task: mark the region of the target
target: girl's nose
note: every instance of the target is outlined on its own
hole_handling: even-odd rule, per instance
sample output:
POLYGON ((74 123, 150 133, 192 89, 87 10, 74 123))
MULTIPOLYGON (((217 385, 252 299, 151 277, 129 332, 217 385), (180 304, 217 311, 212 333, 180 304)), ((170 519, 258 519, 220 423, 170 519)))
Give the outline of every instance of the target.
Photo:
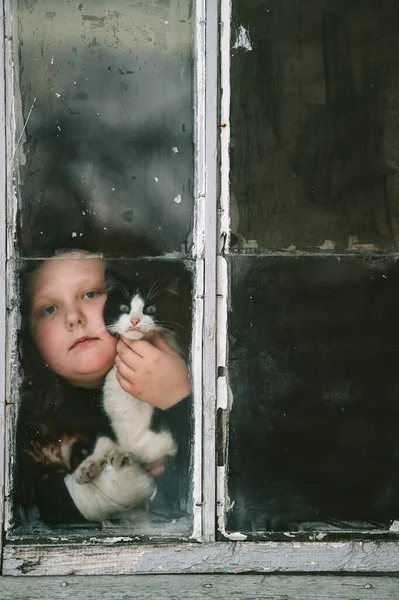
POLYGON ((138 316, 134 316, 130 319, 131 321, 131 322, 134 327, 137 326, 137 325, 140 321, 140 317, 138 316))
POLYGON ((78 326, 84 326, 86 323, 86 319, 84 313, 79 310, 78 307, 71 307, 67 312, 66 318, 67 328, 71 330, 78 326))

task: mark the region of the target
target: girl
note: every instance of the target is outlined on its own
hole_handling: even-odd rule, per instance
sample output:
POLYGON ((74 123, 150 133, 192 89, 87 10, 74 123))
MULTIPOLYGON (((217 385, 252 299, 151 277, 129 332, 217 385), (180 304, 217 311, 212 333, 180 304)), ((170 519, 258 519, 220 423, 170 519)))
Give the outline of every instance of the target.
MULTIPOLYGON (((68 494, 64 484, 65 474, 74 470, 91 451, 96 438, 100 435, 109 435, 109 425, 100 405, 100 391, 105 376, 115 362, 118 371, 117 378, 122 388, 139 399, 164 410, 174 406, 191 393, 187 365, 160 336, 151 343, 143 340, 134 341, 114 338, 104 328, 103 309, 106 298, 104 275, 105 264, 100 256, 74 250, 60 253, 36 267, 27 278, 24 310, 30 334, 25 342, 24 362, 25 380, 18 426, 19 472, 17 494, 20 506, 19 517, 31 521, 37 509, 42 521, 51 523, 80 522, 81 518, 68 494)), ((177 423, 181 426, 188 417, 187 409, 178 408, 177 423)), ((187 455, 188 435, 184 432, 179 455, 187 455)), ((153 476, 163 472, 164 464, 154 464, 150 466, 153 476)))

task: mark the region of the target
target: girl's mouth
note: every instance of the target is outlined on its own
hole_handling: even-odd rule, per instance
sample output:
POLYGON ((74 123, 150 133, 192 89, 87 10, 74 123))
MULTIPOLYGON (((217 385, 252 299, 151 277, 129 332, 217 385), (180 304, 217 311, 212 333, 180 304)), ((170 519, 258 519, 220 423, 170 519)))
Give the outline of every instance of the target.
POLYGON ((98 338, 95 337, 83 336, 74 341, 70 349, 75 349, 73 348, 81 347, 85 345, 98 339, 98 338))

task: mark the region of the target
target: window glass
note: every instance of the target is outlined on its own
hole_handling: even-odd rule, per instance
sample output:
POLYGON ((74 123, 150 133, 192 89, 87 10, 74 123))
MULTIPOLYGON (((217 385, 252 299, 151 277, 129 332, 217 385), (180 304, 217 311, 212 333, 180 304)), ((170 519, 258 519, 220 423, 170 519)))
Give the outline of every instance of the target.
POLYGON ((23 157, 20 222, 20 250, 27 254, 58 243, 67 246, 74 237, 91 247, 98 236, 114 256, 161 253, 185 249, 191 228, 193 164, 192 139, 193 120, 192 99, 192 33, 191 2, 187 0, 145 2, 140 0, 108 2, 94 0, 65 2, 44 0, 28 1, 20 0, 18 4, 20 79, 23 118, 26 126, 20 147, 23 157))
POLYGON ((10 389, 19 390, 16 468, 13 499, 14 535, 59 529, 73 533, 106 527, 137 535, 181 536, 192 531, 192 453, 193 424, 189 367, 191 343, 194 260, 190 258, 193 206, 192 10, 190 1, 152 2, 57 2, 20 0, 17 5, 19 39, 16 72, 21 94, 21 113, 24 123, 17 150, 20 182, 16 258, 11 261, 20 295, 21 316, 18 343, 20 362, 10 389))
POLYGON ((231 114, 230 181, 231 250, 229 258, 228 369, 231 409, 228 427, 227 476, 227 531, 251 534, 262 532, 279 537, 279 532, 325 529, 386 529, 398 515, 398 445, 395 432, 398 426, 396 347, 399 326, 396 307, 399 281, 396 261, 384 252, 397 248, 398 217, 397 186, 397 111, 399 2, 316 0, 295 3, 289 0, 232 1, 231 60, 231 114))
POLYGON ((399 77, 398 44, 399 6, 397 2, 374 2, 370 0, 307 0, 303 2, 288 0, 234 0, 233 5, 231 71, 231 115, 232 119, 231 172, 232 228, 234 248, 313 248, 340 249, 365 247, 380 249, 396 247, 398 232, 397 172, 398 148, 397 90, 399 77))
POLYGON ((399 484, 398 477, 399 445, 396 432, 399 425, 398 388, 399 384, 396 355, 399 326, 397 304, 399 289, 399 271, 396 262, 349 257, 341 258, 234 257, 230 262, 231 309, 229 313, 229 372, 232 400, 229 434, 229 494, 232 508, 228 515, 228 524, 231 531, 298 531, 319 526, 336 528, 369 527, 388 527, 390 521, 398 517, 399 484))

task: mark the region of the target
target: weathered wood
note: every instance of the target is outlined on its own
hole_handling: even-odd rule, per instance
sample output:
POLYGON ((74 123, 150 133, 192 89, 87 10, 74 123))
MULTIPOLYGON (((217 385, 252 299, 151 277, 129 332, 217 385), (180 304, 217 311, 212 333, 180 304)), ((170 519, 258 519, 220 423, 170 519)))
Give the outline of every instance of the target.
POLYGON ((4 550, 3 575, 107 575, 195 573, 241 573, 245 572, 264 573, 293 573, 303 571, 308 573, 327 572, 362 572, 393 573, 398 571, 399 561, 399 544, 394 542, 352 542, 332 543, 312 542, 308 543, 244 542, 201 544, 193 544, 149 547, 112 544, 98 546, 94 545, 42 546, 6 545, 4 550))
POLYGON ((217 146, 218 142, 217 119, 218 39, 218 3, 211 0, 206 0, 206 93, 205 98, 206 102, 205 129, 207 174, 205 192, 205 229, 206 233, 204 250, 205 266, 205 285, 203 345, 203 361, 202 365, 204 386, 203 391, 203 522, 203 540, 209 542, 215 539, 216 472, 215 449, 216 374, 216 263, 217 183, 218 179, 217 164, 217 146))
POLYGON ((202 575, 161 575, 157 576, 97 577, 70 577, 66 578, 54 577, 36 578, 27 582, 25 578, 3 578, 0 583, 2 600, 41 600, 45 598, 57 598, 57 600, 99 600, 124 600, 129 599, 152 600, 156 594, 157 599, 216 600, 234 597, 235 600, 331 600, 396 600, 399 595, 399 579, 394 577, 377 577, 291 576, 258 576, 244 575, 240 576, 202 575))
POLYGON ((195 213, 193 255, 196 259, 195 296, 193 300, 194 318, 192 357, 191 363, 194 404, 194 419, 195 423, 193 456, 194 460, 193 495, 194 502, 193 511, 193 538, 200 540, 202 533, 202 517, 203 511, 202 480, 203 452, 202 448, 203 412, 202 400, 203 396, 203 342, 204 296, 204 255, 206 208, 204 200, 205 196, 207 176, 207 164, 205 128, 206 104, 206 67, 205 63, 206 49, 206 18, 205 5, 202 0, 196 4, 195 21, 195 47, 196 59, 195 63, 194 108, 195 113, 194 124, 194 145, 195 149, 194 182, 195 213))
MULTIPOLYGON (((6 250, 5 229, 4 225, 5 221, 6 199, 6 156, 5 135, 0 136, 0 222, 2 226, 0 230, 0 336, 2 340, 5 338, 5 284, 6 250)), ((0 388, 1 392, 0 409, 0 561, 1 559, 2 534, 3 528, 2 526, 4 489, 4 447, 3 442, 5 430, 5 357, 4 346, 2 346, 0 358, 0 388)), ((4 73, 4 22, 3 11, 0 14, 0 67, 1 73, 4 73)), ((0 129, 3 133, 5 129, 5 98, 4 91, 5 87, 3 84, 0 88, 0 129)))

